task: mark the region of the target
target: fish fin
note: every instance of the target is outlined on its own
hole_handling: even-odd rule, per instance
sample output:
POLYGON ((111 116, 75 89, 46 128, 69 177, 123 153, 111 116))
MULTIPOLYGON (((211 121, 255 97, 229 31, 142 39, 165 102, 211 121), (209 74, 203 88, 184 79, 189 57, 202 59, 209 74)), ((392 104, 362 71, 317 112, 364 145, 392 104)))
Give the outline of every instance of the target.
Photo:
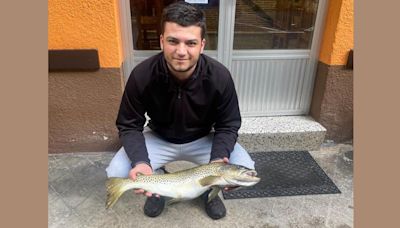
POLYGON ((205 186, 212 185, 217 182, 217 180, 221 177, 219 176, 209 176, 205 177, 199 180, 200 185, 205 186))
POLYGON ((208 197, 208 202, 207 200, 208 204, 212 199, 216 197, 221 189, 220 187, 213 186, 211 191, 209 192, 208 197))
POLYGON ((125 188, 127 187, 124 187, 125 183, 124 178, 112 177, 107 179, 106 184, 107 197, 106 202, 106 209, 107 209, 113 206, 124 192, 129 189, 125 188))
POLYGON ((169 206, 173 204, 177 203, 181 201, 181 199, 176 198, 172 198, 166 202, 166 205, 169 206))

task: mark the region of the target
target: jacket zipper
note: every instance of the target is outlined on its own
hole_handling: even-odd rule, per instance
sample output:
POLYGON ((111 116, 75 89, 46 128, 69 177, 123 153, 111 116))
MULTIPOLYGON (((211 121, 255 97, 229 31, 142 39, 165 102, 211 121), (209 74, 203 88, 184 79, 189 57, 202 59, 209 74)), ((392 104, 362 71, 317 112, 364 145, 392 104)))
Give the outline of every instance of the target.
POLYGON ((179 137, 180 133, 182 132, 184 128, 181 121, 182 121, 183 116, 182 109, 182 91, 181 87, 178 87, 176 105, 175 110, 176 116, 175 116, 179 124, 175 129, 175 136, 178 137, 179 137))
POLYGON ((181 99, 181 89, 182 88, 178 87, 178 97, 176 98, 181 99))

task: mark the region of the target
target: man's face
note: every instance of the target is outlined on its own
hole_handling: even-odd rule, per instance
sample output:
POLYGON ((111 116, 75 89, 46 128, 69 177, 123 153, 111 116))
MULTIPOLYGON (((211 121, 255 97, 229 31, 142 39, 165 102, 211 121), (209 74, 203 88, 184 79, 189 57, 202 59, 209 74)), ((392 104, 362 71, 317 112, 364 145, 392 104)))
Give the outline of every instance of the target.
POLYGON ((171 22, 165 22, 164 33, 160 37, 160 45, 167 63, 168 67, 177 78, 182 80, 186 79, 191 76, 194 70, 200 55, 203 52, 205 44, 205 40, 201 38, 201 28, 197 26, 193 26, 183 27, 175 23, 171 22))

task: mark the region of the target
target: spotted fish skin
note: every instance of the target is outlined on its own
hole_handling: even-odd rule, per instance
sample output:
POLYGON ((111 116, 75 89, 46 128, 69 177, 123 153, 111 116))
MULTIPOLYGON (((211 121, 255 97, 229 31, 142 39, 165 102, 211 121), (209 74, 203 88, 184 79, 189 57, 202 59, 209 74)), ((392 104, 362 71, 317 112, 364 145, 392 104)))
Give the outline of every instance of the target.
POLYGON ((256 172, 240 166, 228 164, 221 162, 209 163, 211 164, 201 165, 193 168, 180 171, 174 173, 146 175, 139 175, 134 181, 129 178, 124 178, 110 177, 106 182, 107 195, 106 208, 109 208, 113 206, 123 193, 131 189, 142 189, 163 196, 172 198, 176 201, 193 199, 199 196, 212 187, 217 186, 220 188, 224 186, 251 186, 259 182, 259 178, 255 176, 256 172))

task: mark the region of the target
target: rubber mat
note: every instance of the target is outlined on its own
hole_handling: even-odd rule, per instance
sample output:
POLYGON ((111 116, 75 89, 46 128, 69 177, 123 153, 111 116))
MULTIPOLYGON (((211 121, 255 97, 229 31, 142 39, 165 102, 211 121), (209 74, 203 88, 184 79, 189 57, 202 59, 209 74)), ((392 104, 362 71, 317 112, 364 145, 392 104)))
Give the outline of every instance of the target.
POLYGON ((326 174, 312 157, 308 151, 281 151, 277 152, 265 152, 249 153, 255 162, 255 168, 257 172, 257 176, 261 178, 261 181, 257 184, 251 187, 242 188, 235 190, 227 191, 223 191, 223 195, 225 199, 252 198, 302 195, 321 194, 331 194, 342 193, 333 182, 326 174))

